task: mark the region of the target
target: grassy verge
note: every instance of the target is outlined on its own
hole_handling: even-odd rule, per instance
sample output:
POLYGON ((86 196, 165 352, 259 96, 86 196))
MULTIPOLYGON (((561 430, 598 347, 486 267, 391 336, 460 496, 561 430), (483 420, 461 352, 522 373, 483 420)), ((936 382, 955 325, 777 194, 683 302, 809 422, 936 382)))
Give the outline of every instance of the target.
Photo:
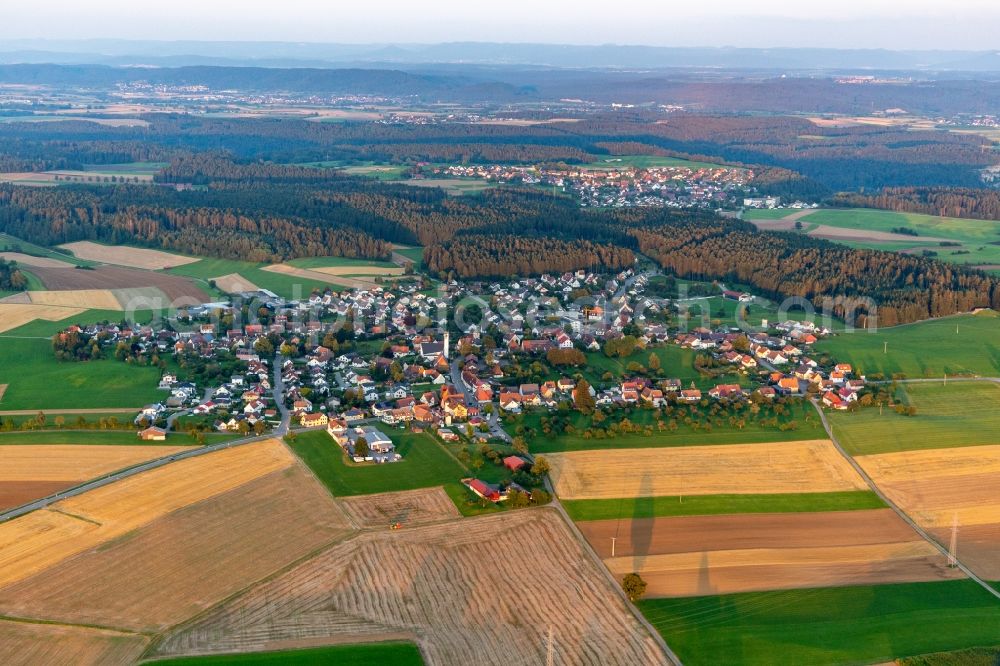
POLYGON ((160 660, 153 662, 159 666, 223 666, 238 665, 247 666, 275 666, 289 664, 301 666, 325 665, 334 664, 338 666, 366 666, 379 663, 406 666, 418 666, 424 663, 417 647, 411 643, 395 642, 341 645, 309 649, 269 652, 211 655, 160 660))
POLYGON ((884 662, 907 656, 995 644, 1000 623, 1000 603, 971 580, 942 582, 810 589, 676 599, 651 599, 638 602, 639 608, 686 664, 762 665, 779 663, 811 665, 884 662))
POLYGON ((885 504, 872 491, 845 491, 844 492, 814 493, 685 496, 662 496, 658 497, 584 500, 564 500, 562 503, 573 520, 578 521, 701 515, 752 513, 786 513, 860 510, 884 508, 885 504))

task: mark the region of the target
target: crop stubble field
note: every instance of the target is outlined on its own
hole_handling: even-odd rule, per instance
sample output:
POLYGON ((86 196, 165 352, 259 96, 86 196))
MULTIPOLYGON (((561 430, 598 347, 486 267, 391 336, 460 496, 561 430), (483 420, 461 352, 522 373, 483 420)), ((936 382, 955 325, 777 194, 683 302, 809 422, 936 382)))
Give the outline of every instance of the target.
POLYGON ((0 303, 0 333, 10 331, 39 319, 50 321, 60 321, 84 312, 84 308, 77 308, 13 303, 9 302, 0 303))
POLYGON ((379 528, 397 522, 407 527, 427 523, 437 522, 461 517, 454 503, 441 488, 433 488, 393 492, 345 498, 341 500, 341 506, 356 526, 366 528, 379 528))
POLYGON ((142 635, 117 632, 103 629, 27 623, 16 621, 0 620, 0 650, 5 666, 36 666, 40 664, 129 664, 137 661, 149 642, 149 638, 142 635))
POLYGON ((665 449, 627 449, 582 451, 548 454, 555 488, 560 497, 568 499, 601 499, 605 498, 756 493, 826 492, 867 489, 863 481, 827 439, 794 442, 680 447, 665 449))
MULTIPOLYGON (((186 277, 166 273, 119 266, 99 266, 88 270, 69 268, 39 268, 32 271, 48 289, 56 292, 65 290, 88 289, 120 290, 142 288, 156 288, 170 300, 186 299, 190 302, 199 303, 209 300, 205 292, 186 277)), ((129 306, 126 301, 122 306, 129 306)))
POLYGON ((959 557, 979 575, 989 580, 1000 580, 1000 485, 1000 445, 907 451, 858 457, 857 460, 887 496, 944 545, 949 545, 953 525, 957 523, 959 557))
POLYGON ((429 664, 482 663, 544 663, 547 629, 552 628, 557 663, 590 664, 663 664, 665 658, 585 554, 554 510, 544 508, 465 519, 395 531, 367 531, 218 607, 166 639, 157 647, 160 655, 283 649, 322 644, 408 638, 417 642, 429 664))
POLYGON ((150 270, 161 270, 199 261, 198 259, 156 250, 126 246, 109 246, 87 241, 79 241, 58 246, 70 251, 77 257, 91 261, 150 270))
POLYGON ((16 506, 113 471, 191 448, 180 446, 130 445, 4 445, 0 445, 0 508, 16 506))

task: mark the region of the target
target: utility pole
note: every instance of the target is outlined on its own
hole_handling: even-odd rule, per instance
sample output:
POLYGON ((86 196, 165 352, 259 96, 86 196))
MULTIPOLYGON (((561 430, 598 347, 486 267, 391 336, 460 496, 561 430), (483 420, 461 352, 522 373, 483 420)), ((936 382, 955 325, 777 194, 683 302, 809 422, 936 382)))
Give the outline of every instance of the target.
POLYGON ((611 537, 612 542, 611 557, 614 558, 615 556, 616 537, 611 537))
POLYGON ((948 566, 954 569, 957 565, 957 538, 958 520, 957 511, 953 515, 952 531, 948 559, 948 566))
POLYGON ((887 339, 886 341, 882 343, 882 353, 884 354, 888 354, 889 352, 889 342, 887 339))

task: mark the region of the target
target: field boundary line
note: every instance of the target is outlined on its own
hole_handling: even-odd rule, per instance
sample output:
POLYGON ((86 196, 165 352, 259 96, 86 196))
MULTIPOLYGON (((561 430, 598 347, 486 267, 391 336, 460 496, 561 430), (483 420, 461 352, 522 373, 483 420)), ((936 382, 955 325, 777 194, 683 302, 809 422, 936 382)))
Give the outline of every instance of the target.
POLYGON ((132 630, 125 628, 95 624, 66 622, 62 621, 37 618, 14 616, 0 614, 0 621, 5 621, 15 623, 46 626, 60 626, 105 631, 109 631, 125 635, 144 636, 152 638, 156 637, 155 633, 132 630))
MULTIPOLYGON (((869 486, 895 513, 924 539, 938 550, 946 558, 952 557, 946 547, 935 539, 925 530, 916 523, 913 519, 885 494, 857 461, 852 456, 848 454, 834 434, 824 412, 816 399, 809 400, 819 414, 821 421, 829 436, 831 441, 840 453, 846 459, 869 486)), ((954 564, 970 579, 977 583, 994 597, 1000 600, 1000 591, 993 587, 975 573, 957 557, 953 557, 954 564)))
MULTIPOLYGON (((195 623, 221 606, 249 593, 255 588, 272 581, 335 547, 360 537, 366 531, 346 528, 346 533, 318 546, 314 549, 289 563, 256 580, 251 582, 191 616, 153 635, 153 638, 141 656, 143 661, 157 659, 172 659, 177 655, 155 655, 151 653, 158 648, 169 634, 173 634, 195 623)), ((346 575, 346 571, 341 571, 340 576, 346 575)), ((246 654, 241 652, 237 654, 246 654)))
POLYGON ((584 553, 603 574, 614 593, 616 593, 640 624, 647 630, 654 642, 658 644, 669 662, 677 666, 683 666, 682 662, 663 637, 628 597, 617 580, 570 517, 561 503, 548 475, 545 479, 546 487, 552 498, 550 503, 566 525, 584 553))

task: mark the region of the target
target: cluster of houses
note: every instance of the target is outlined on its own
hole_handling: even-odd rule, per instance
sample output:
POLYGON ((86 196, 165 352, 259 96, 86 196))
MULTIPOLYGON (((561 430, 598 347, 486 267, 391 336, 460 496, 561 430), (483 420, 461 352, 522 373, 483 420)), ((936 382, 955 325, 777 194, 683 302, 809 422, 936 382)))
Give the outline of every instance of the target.
POLYGON ((460 165, 441 167, 434 170, 436 174, 452 177, 473 178, 496 182, 513 182, 558 188, 577 197, 582 206, 625 207, 651 206, 681 208, 715 207, 737 203, 737 196, 745 190, 754 174, 750 169, 721 166, 694 167, 686 165, 638 167, 612 165, 600 168, 551 166, 494 165, 460 165))

